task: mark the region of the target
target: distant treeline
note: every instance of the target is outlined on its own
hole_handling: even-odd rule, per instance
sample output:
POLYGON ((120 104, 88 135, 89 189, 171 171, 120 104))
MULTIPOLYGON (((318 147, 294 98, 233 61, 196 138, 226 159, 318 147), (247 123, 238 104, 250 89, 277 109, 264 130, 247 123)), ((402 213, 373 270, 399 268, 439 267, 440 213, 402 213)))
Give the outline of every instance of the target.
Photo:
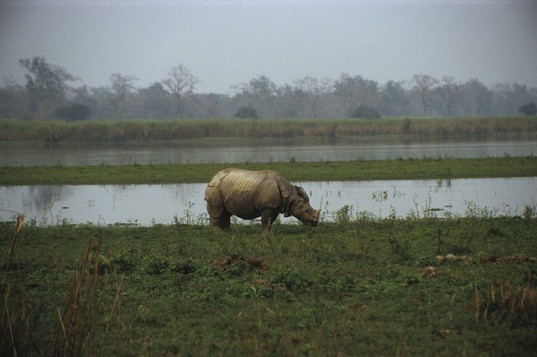
POLYGON ((179 140, 207 138, 232 138, 237 137, 290 139, 304 137, 320 137, 334 140, 343 137, 362 137, 403 135, 415 139, 441 139, 470 137, 475 138, 520 138, 537 136, 537 117, 498 117, 492 118, 395 118, 376 120, 353 119, 269 119, 256 121, 244 119, 193 119, 171 120, 89 120, 76 122, 54 121, 42 121, 0 120, 0 141, 35 140, 50 142, 74 141, 79 142, 106 142, 179 140))
POLYGON ((109 87, 91 87, 81 84, 79 79, 58 66, 50 64, 43 57, 34 57, 20 60, 20 64, 27 70, 25 86, 4 79, 4 86, 0 88, 0 118, 51 119, 79 120, 90 119, 119 119, 142 118, 148 119, 237 117, 246 118, 316 118, 367 117, 371 118, 411 116, 442 117, 536 115, 537 88, 529 88, 525 85, 516 83, 503 83, 488 87, 475 78, 462 83, 449 75, 438 78, 422 74, 414 75, 409 81, 389 81, 383 84, 357 75, 341 74, 338 79, 307 77, 296 80, 291 84, 277 85, 266 76, 260 76, 230 88, 230 94, 196 93, 195 88, 199 81, 185 66, 179 64, 170 70, 169 77, 153 83, 145 88, 136 87, 136 76, 117 73, 111 74, 109 87))

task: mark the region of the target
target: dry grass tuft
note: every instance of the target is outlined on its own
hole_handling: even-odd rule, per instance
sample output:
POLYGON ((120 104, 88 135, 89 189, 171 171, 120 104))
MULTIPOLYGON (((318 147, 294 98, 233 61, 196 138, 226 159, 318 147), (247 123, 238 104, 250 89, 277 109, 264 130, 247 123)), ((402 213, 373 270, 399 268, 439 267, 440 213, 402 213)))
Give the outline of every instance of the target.
POLYGON ((514 315, 518 319, 523 318, 536 321, 537 317, 537 290, 533 285, 531 275, 527 282, 521 286, 508 281, 500 280, 494 283, 490 283, 486 290, 482 292, 476 286, 474 300, 476 311, 476 321, 483 320, 494 320, 503 321, 514 315))
POLYGON ((13 275, 23 274, 23 270, 19 264, 15 253, 18 240, 24 224, 24 217, 19 215, 3 266, 1 279, 0 294, 1 313, 0 320, 0 355, 21 356, 38 354, 45 355, 68 356, 93 355, 95 319, 97 307, 96 299, 97 284, 98 280, 100 243, 98 239, 92 238, 88 243, 85 255, 80 270, 74 273, 70 289, 67 307, 63 313, 58 308, 59 322, 59 330, 51 329, 52 335, 46 340, 54 341, 53 346, 35 344, 29 312, 32 308, 26 298, 26 292, 24 282, 24 275, 12 280, 13 275), (49 350, 52 346, 54 351, 49 350))
POLYGON ((60 318, 60 329, 57 334, 54 355, 69 356, 92 355, 94 344, 94 337, 95 319, 97 307, 96 300, 96 295, 99 272, 100 241, 96 238, 92 238, 88 242, 84 258, 79 271, 75 271, 72 280, 67 306, 62 316, 58 308, 58 314, 60 318))
POLYGON ((19 270, 19 263, 13 263, 17 241, 24 224, 24 215, 18 215, 13 235, 3 267, 0 292, 1 292, 0 302, 2 311, 0 318, 0 355, 5 355, 22 356, 27 354, 31 342, 29 336, 30 329, 28 309, 24 285, 20 283, 15 286, 11 286, 8 282, 9 273, 14 270, 19 270), (16 299, 19 301, 11 302, 16 299))

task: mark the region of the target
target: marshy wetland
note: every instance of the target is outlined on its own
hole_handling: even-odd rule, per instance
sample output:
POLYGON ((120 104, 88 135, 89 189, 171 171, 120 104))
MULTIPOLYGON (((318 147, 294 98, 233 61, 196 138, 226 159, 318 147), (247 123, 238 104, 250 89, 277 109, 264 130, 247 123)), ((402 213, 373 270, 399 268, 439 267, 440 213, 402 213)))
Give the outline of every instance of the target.
MULTIPOLYGON (((361 215, 381 220, 393 215, 398 218, 414 217, 448 217, 465 216, 470 209, 488 211, 491 216, 522 216, 525 210, 537 208, 537 181, 535 177, 522 178, 503 178, 414 180, 295 182, 307 190, 312 205, 321 209, 321 221, 332 222, 342 219, 342 214, 352 221, 361 215)), ((72 224, 90 224, 97 225, 126 224, 148 226, 159 224, 171 224, 175 222, 206 225, 208 221, 204 198, 205 184, 191 183, 186 184, 138 185, 110 185, 8 186, 0 187, 0 221, 8 221, 18 214, 24 214, 26 220, 41 225, 72 224)), ((295 218, 281 219, 281 223, 300 223, 295 218)), ((251 222, 239 220, 238 222, 246 223, 251 222)))
POLYGON ((323 140, 316 142, 295 142, 287 140, 280 140, 240 142, 225 140, 218 143, 209 142, 196 143, 189 140, 185 142, 151 143, 123 143, 49 144, 40 142, 33 145, 22 143, 0 143, 0 148, 4 154, 0 156, 0 166, 49 166, 64 165, 69 166, 130 165, 150 165, 196 163, 221 163, 233 164, 249 162, 265 163, 270 162, 303 162, 412 159, 435 158, 476 158, 499 157, 521 157, 537 155, 537 140, 499 140, 465 141, 394 142, 387 139, 376 141, 356 141, 346 139, 330 143, 323 140))
POLYGON ((431 156, 374 160, 360 159, 305 162, 287 159, 233 164, 240 168, 277 170, 306 188, 314 206, 320 204, 324 220, 315 228, 294 224, 275 224, 267 240, 260 238, 260 223, 234 224, 229 232, 214 230, 204 223, 203 185, 226 163, 132 163, 121 165, 99 162, 89 166, 61 162, 48 166, 0 166, 1 218, 0 230, 2 298, 0 354, 37 355, 342 355, 534 355, 537 350, 537 229, 536 194, 537 161, 532 152, 520 155, 505 153, 490 157, 458 158, 431 156))

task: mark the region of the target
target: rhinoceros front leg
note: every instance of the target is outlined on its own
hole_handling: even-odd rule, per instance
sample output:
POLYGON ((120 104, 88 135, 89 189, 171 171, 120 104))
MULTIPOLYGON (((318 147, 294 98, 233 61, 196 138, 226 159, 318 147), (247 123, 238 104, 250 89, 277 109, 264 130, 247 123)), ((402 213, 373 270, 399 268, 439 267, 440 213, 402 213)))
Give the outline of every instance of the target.
POLYGON ((229 229, 230 227, 230 219, 231 215, 224 213, 219 217, 210 217, 210 226, 217 227, 218 227, 222 229, 229 229))
POLYGON ((262 236, 266 238, 270 230, 272 223, 275 221, 279 214, 278 212, 274 212, 274 210, 270 209, 264 209, 261 211, 262 229, 262 236))

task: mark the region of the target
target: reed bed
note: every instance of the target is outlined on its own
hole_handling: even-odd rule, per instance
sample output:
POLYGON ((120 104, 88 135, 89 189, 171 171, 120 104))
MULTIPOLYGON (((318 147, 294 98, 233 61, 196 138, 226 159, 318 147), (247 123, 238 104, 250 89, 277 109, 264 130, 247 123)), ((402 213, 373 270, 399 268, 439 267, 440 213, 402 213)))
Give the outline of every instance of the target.
POLYGON ((527 135, 537 133, 537 117, 491 117, 487 118, 388 118, 376 120, 348 119, 275 119, 257 120, 235 119, 188 119, 166 120, 123 120, 113 121, 95 120, 76 122, 53 121, 31 122, 15 120, 0 120, 0 141, 23 141, 27 140, 53 142, 70 141, 83 142, 166 141, 208 138, 282 138, 289 139, 299 137, 321 137, 334 139, 339 137, 360 136, 364 137, 402 135, 418 138, 441 138, 475 136, 495 138, 499 135, 527 135))

